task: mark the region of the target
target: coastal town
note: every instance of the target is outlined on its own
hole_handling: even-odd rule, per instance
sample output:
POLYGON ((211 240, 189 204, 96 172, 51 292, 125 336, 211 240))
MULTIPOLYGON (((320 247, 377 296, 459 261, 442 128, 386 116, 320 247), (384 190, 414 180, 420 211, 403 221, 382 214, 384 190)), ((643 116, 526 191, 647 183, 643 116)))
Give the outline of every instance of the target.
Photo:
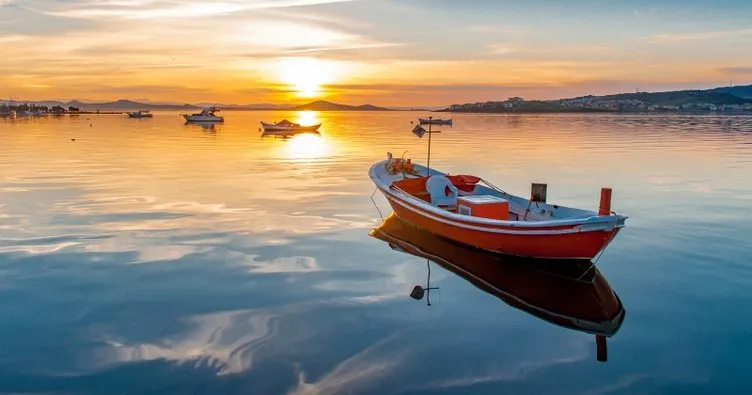
POLYGON ((650 111, 669 112, 752 112, 752 102, 741 104, 718 104, 706 102, 687 103, 679 105, 670 105, 650 104, 641 100, 631 99, 617 99, 605 100, 599 97, 589 96, 577 98, 548 101, 526 101, 518 96, 502 101, 491 101, 460 104, 454 104, 449 107, 449 111, 454 112, 509 112, 530 110, 551 111, 586 111, 590 110, 594 112, 646 112, 650 111))
POLYGON ((743 112, 752 112, 752 85, 742 87, 718 88, 710 90, 687 90, 687 91, 627 93, 603 96, 595 96, 591 95, 574 98, 551 100, 532 100, 528 101, 520 97, 512 97, 506 100, 468 103, 451 105, 444 111, 459 112, 693 112, 722 112, 726 113, 743 112))

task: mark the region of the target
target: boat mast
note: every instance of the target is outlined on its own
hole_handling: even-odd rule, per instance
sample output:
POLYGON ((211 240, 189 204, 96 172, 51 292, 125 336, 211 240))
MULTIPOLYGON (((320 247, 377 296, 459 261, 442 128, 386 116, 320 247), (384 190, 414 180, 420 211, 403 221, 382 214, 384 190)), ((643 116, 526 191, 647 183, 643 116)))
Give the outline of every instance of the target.
POLYGON ((427 163, 427 177, 430 177, 430 167, 431 147, 431 143, 432 127, 431 129, 432 123, 432 116, 428 116, 429 122, 429 127, 428 131, 429 137, 428 142, 427 163))

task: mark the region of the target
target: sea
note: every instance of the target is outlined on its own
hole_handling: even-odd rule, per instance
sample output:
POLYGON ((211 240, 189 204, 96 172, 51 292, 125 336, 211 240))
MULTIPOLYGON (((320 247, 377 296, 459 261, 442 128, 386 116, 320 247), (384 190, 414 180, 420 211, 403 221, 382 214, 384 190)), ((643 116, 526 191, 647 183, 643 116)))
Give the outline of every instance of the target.
POLYGON ((189 125, 175 112, 155 112, 154 119, 128 119, 124 114, 0 119, 0 394, 750 394, 752 388, 752 116, 573 114, 509 115, 453 114, 453 124, 431 135, 431 167, 454 174, 477 174, 510 193, 527 196, 533 183, 547 183, 548 203, 597 210, 601 187, 613 188, 612 209, 630 219, 591 269, 603 279, 612 301, 617 300, 623 315, 607 337, 607 359, 598 358, 597 332, 573 312, 588 308, 604 313, 607 302, 567 291, 567 277, 542 283, 525 267, 489 282, 451 269, 451 265, 481 265, 487 260, 453 245, 448 262, 409 252, 373 235, 392 211, 368 177, 369 166, 391 154, 425 163, 429 140, 410 133, 422 112, 226 112, 224 125, 189 125), (320 133, 285 138, 262 136, 259 123, 285 119, 306 124, 322 122, 320 133), (430 292, 430 301, 414 290, 430 292))

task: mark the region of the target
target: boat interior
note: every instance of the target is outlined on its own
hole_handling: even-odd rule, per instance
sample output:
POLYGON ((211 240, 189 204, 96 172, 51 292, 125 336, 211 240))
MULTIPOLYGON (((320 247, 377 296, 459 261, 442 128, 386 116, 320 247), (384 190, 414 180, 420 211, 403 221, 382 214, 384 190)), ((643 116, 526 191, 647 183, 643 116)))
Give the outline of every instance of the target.
POLYGON ((427 168, 415 165, 413 174, 406 173, 386 174, 389 178, 384 180, 389 187, 403 192, 441 209, 454 213, 508 221, 544 221, 583 218, 587 218, 598 215, 594 212, 545 203, 545 197, 537 196, 534 190, 529 199, 509 194, 489 184, 479 177, 471 175, 452 175, 440 173, 431 169, 431 176, 427 178, 427 168))

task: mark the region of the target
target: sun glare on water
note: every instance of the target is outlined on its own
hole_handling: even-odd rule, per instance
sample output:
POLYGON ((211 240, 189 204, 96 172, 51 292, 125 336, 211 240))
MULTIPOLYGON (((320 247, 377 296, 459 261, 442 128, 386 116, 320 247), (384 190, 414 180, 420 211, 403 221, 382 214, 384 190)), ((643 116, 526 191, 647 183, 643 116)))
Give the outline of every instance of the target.
POLYGON ((308 126, 318 124, 322 122, 318 119, 318 115, 316 111, 298 111, 295 122, 301 125, 308 126))
POLYGON ((331 148, 328 142, 319 135, 317 134, 307 133, 303 134, 297 135, 286 141, 286 158, 293 160, 306 160, 317 159, 326 156, 329 152, 331 148))
POLYGON ((309 98, 323 96, 322 86, 335 80, 337 72, 335 65, 330 62, 320 60, 313 58, 287 58, 279 61, 276 66, 276 70, 281 81, 285 84, 289 85, 290 88, 297 96, 309 98))

